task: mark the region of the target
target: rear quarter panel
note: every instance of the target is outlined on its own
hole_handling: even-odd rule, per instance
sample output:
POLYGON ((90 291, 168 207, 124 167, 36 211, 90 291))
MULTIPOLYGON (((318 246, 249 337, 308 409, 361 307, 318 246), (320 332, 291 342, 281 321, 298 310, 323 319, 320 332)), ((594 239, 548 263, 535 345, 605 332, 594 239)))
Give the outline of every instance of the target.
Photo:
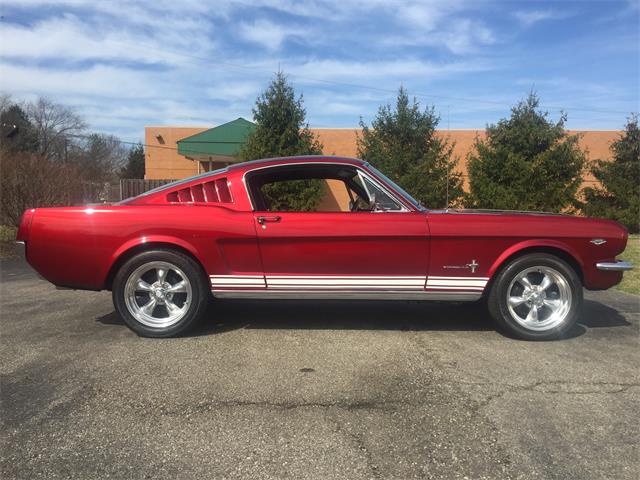
POLYGON ((33 216, 27 249, 27 260, 44 278, 59 286, 99 290, 105 287, 105 282, 110 268, 119 257, 134 246, 161 242, 176 245, 190 252, 202 265, 206 272, 234 272, 261 273, 253 220, 249 212, 239 212, 216 206, 178 205, 150 206, 119 206, 88 208, 80 207, 37 209, 33 216))
POLYGON ((480 277, 492 277, 509 257, 527 249, 548 248, 560 250, 573 257, 581 270, 585 287, 589 289, 606 289, 620 282, 623 275, 619 272, 604 272, 596 269, 596 262, 611 261, 624 250, 627 234, 625 228, 613 221, 564 216, 483 214, 431 213, 428 216, 431 235, 431 259, 429 275, 444 276, 456 275, 455 271, 444 267, 454 265, 464 265, 475 259, 479 266, 474 275, 467 270, 457 270, 459 275, 473 275, 480 277), (595 238, 607 239, 607 243, 597 246, 589 241, 595 238))

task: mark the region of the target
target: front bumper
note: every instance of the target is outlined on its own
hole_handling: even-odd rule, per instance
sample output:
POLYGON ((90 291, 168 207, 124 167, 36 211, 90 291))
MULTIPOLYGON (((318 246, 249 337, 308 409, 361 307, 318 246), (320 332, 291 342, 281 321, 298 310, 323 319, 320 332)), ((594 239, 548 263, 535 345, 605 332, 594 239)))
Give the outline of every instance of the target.
POLYGON ((630 262, 622 261, 617 261, 613 262, 600 262, 596 264, 597 270, 610 271, 626 271, 630 270, 634 268, 630 262))

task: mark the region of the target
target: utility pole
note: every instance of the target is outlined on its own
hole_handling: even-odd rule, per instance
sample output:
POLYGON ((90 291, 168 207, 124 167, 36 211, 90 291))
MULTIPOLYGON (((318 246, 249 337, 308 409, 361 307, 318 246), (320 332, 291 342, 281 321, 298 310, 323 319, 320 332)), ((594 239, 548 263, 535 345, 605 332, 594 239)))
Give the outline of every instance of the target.
MULTIPOLYGON (((447 157, 446 164, 446 199, 445 210, 449 209, 449 160, 447 157)), ((447 129, 448 141, 451 141, 450 136, 450 105, 447 105, 447 129)))

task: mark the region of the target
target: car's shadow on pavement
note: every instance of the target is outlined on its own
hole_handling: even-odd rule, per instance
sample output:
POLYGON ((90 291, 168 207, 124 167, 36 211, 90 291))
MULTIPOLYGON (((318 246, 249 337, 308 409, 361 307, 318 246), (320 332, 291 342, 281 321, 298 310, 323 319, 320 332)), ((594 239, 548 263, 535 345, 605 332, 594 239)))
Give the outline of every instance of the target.
MULTIPOLYGON (((370 301, 325 301, 321 302, 310 300, 216 300, 209 308, 202 322, 185 336, 212 335, 245 328, 251 329, 366 330, 417 331, 495 331, 495 327, 484 304, 480 302, 455 304, 434 302, 370 301)), ((583 313, 577 324, 564 338, 574 338, 583 335, 588 329, 627 326, 631 325, 617 310, 599 302, 585 300, 583 313)), ((115 311, 95 319, 104 324, 125 326, 122 319, 115 311)))

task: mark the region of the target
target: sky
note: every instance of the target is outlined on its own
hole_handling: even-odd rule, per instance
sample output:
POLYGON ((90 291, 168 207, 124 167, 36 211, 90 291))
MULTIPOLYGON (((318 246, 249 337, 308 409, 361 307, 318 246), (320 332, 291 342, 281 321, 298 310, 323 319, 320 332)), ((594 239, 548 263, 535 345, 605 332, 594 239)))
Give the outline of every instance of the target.
POLYGON ((142 140, 145 125, 215 126, 241 116, 251 120, 255 100, 280 68, 304 99, 309 127, 354 128, 361 119, 370 124, 380 105, 393 103, 401 84, 425 107, 433 105, 441 118, 440 129, 482 128, 508 115, 511 107, 534 89, 553 119, 558 119, 562 110, 568 114, 568 129, 622 129, 629 114, 640 110, 640 0, 574 1, 520 1, 450 0, 446 1, 318 0, 154 0, 148 1, 2 0, 0 8, 0 91, 20 102, 43 96, 72 107, 86 119, 94 131, 115 134, 128 141, 142 140))

